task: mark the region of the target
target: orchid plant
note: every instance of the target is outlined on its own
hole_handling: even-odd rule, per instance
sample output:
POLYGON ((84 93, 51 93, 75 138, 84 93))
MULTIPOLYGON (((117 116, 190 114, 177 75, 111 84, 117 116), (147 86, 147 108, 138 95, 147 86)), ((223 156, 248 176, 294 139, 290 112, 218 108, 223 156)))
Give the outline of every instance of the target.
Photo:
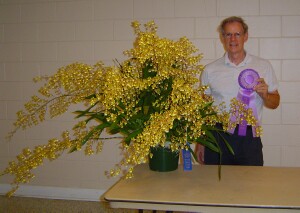
MULTIPOLYGON (((125 171, 125 177, 129 178, 133 176, 134 167, 139 164, 146 163, 151 156, 150 147, 163 146, 167 140, 172 151, 178 151, 182 149, 189 149, 194 154, 192 149, 186 143, 199 143, 221 154, 219 146, 211 132, 216 130, 215 123, 222 123, 225 130, 236 124, 230 122, 229 113, 224 110, 222 106, 215 106, 212 97, 205 94, 206 86, 200 86, 199 77, 204 67, 200 62, 203 54, 197 54, 198 49, 185 37, 175 41, 165 38, 160 38, 157 34, 157 27, 153 21, 146 23, 143 31, 139 22, 135 21, 132 25, 136 38, 133 48, 124 52, 128 59, 120 63, 116 60, 115 66, 106 66, 101 62, 91 65, 76 62, 61 68, 53 76, 41 76, 34 79, 46 83, 38 90, 39 94, 32 96, 31 100, 24 105, 24 110, 17 112, 18 118, 14 124, 15 128, 8 137, 12 137, 18 129, 25 129, 41 123, 47 118, 52 118, 65 113, 71 105, 84 104, 86 108, 75 111, 78 122, 71 131, 67 130, 62 132, 61 138, 50 139, 46 145, 39 145, 32 149, 26 148, 18 155, 16 160, 11 162, 1 175, 12 174, 15 178, 12 183, 13 189, 8 193, 9 197, 17 190, 20 184, 27 183, 35 176, 31 171, 41 165, 46 158, 51 161, 60 157, 67 149, 70 153, 84 149, 86 156, 100 152, 107 138, 102 138, 102 132, 106 131, 112 135, 117 135, 122 137, 121 145, 124 150, 124 158, 116 167, 107 172, 108 176, 116 176, 125 171)), ((249 124, 256 121, 250 110, 243 110, 244 117, 249 124)), ((241 113, 242 104, 235 100, 232 105, 235 111, 241 113)), ((227 143, 229 150, 233 153, 231 148, 227 143)))

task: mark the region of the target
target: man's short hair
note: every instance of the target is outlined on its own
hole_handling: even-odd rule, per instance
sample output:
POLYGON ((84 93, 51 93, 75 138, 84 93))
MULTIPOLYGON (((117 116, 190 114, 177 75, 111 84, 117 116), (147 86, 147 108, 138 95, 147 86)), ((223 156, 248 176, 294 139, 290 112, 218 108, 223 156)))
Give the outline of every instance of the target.
POLYGON ((218 28, 218 32, 221 34, 224 34, 225 33, 224 30, 226 24, 236 22, 241 23, 242 26, 244 31, 243 33, 247 33, 248 31, 248 26, 242 18, 237 16, 232 16, 230 17, 229 17, 223 20, 220 24, 218 28))

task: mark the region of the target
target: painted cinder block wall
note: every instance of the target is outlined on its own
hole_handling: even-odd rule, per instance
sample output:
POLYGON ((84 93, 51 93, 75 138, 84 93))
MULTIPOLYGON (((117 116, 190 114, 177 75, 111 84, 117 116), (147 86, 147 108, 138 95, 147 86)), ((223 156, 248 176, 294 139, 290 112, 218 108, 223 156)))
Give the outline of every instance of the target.
MULTIPOLYGON (((0 170, 4 169, 8 162, 13 159, 24 147, 33 147, 39 144, 45 144, 49 138, 59 137, 62 130, 71 129, 74 122, 71 112, 25 131, 18 132, 10 143, 4 138, 11 129, 16 113, 40 85, 32 83, 32 78, 39 75, 52 74, 60 67, 76 61, 92 64, 100 60, 109 65, 113 64, 113 59, 124 60, 123 51, 131 48, 134 38, 130 24, 134 19, 144 23, 153 19, 158 25, 158 35, 174 39, 185 36, 192 40, 204 55, 202 63, 206 64, 222 56, 224 51, 220 43, 216 29, 221 19, 233 15, 243 16, 249 26, 249 39, 245 48, 251 53, 270 60, 280 82, 281 104, 277 110, 265 110, 263 120, 263 149, 266 166, 300 167, 300 110, 300 1, 296 0, 111 0, 0 0, 0 163, 0 170)), ((44 166, 34 171, 37 176, 32 183, 21 188, 17 194, 27 196, 97 200, 99 195, 111 186, 118 178, 109 179, 103 174, 122 158, 116 141, 105 144, 103 153, 89 157, 81 153, 66 155, 51 163, 45 161, 44 166)), ((9 187, 10 176, 0 177, 0 193, 4 193, 9 187)))

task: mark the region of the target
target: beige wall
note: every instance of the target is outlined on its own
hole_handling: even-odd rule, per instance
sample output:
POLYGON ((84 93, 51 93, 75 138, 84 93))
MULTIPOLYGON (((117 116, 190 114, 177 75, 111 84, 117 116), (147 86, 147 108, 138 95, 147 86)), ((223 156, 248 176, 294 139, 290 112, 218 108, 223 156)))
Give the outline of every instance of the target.
MULTIPOLYGON (((137 20, 144 24, 147 20, 155 20, 159 28, 158 35, 175 39, 186 35, 204 54, 203 65, 223 55, 223 50, 218 39, 216 28, 220 20, 226 16, 237 15, 244 17, 250 28, 250 38, 246 46, 247 50, 251 53, 269 59, 273 65, 280 83, 281 103, 280 107, 274 111, 265 110, 263 122, 264 134, 263 138, 265 166, 300 166, 300 140, 299 136, 300 126, 300 70, 300 1, 296 0, 24 0, 0 0, 0 147, 0 170, 4 169, 8 162, 13 159, 23 147, 33 147, 38 144, 45 144, 49 138, 59 137, 62 130, 70 129, 74 122, 72 113, 46 122, 40 126, 18 133, 11 142, 7 142, 4 138, 11 128, 15 117, 15 112, 19 110, 24 102, 34 93, 38 86, 33 84, 31 80, 34 76, 54 73, 58 67, 76 61, 85 62, 91 64, 101 59, 107 64, 112 64, 112 59, 116 58, 120 61, 124 58, 122 51, 131 48, 134 37, 130 25, 131 21, 137 20)), ((80 153, 65 155, 58 160, 50 163, 45 162, 45 166, 35 171, 37 178, 28 186, 20 189, 19 194, 31 196, 65 197, 83 199, 97 199, 97 192, 103 192, 118 179, 107 179, 103 172, 113 167, 121 158, 117 142, 106 143, 103 153, 97 156, 87 157, 80 153)), ((1 177, 0 182, 1 186, 0 193, 4 192, 9 182, 9 177, 1 177)))

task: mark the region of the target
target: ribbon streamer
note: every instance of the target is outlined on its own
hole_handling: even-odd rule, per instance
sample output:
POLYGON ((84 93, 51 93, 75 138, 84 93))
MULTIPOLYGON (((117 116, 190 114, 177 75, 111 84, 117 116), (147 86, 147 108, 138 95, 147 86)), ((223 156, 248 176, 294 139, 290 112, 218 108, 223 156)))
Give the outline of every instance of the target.
MULTIPOLYGON (((251 69, 244 69, 240 74, 238 80, 240 87, 239 91, 237 95, 237 100, 239 100, 246 105, 246 109, 251 108, 253 112, 253 114, 256 118, 258 121, 258 116, 256 107, 255 102, 255 93, 253 89, 257 84, 257 80, 259 79, 259 75, 255 70, 251 69)), ((242 119, 242 121, 239 125, 238 130, 238 135, 243 136, 245 136, 247 132, 247 127, 248 125, 246 119, 242 119)), ((257 124, 256 126, 252 126, 252 129, 253 137, 257 137, 256 130, 257 124)), ((236 121, 236 118, 233 114, 231 117, 231 121, 236 121)), ((234 133, 235 129, 234 127, 233 129, 229 130, 230 133, 234 133)), ((243 118, 243 115, 240 115, 241 118, 243 118)))

